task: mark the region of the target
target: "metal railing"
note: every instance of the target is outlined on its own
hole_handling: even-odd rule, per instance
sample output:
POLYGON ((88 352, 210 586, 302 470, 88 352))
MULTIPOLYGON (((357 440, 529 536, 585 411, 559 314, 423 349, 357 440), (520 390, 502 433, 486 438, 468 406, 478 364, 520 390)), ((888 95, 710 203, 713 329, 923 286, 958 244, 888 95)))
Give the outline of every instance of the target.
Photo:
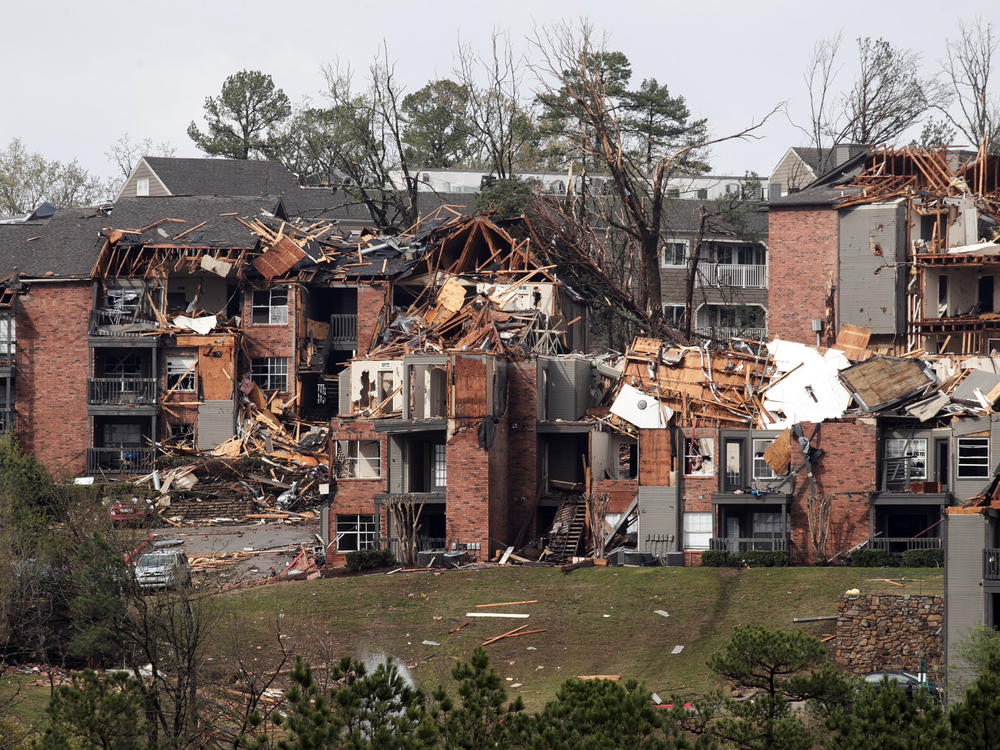
POLYGON ((131 312, 124 312, 115 310, 95 309, 90 311, 89 320, 89 334, 95 336, 113 336, 140 337, 142 333, 158 329, 159 325, 152 315, 141 311, 131 312))
POLYGON ((0 434, 13 433, 18 433, 18 416, 14 408, 0 408, 0 434))
POLYGON ((357 338, 357 315, 353 314, 332 314, 330 317, 330 335, 333 342, 356 342, 357 338))
POLYGON ((909 492, 911 480, 914 479, 914 462, 912 457, 883 458, 883 490, 887 492, 909 492))
MULTIPOLYGON (((446 539, 442 538, 417 537, 417 551, 420 552, 431 550, 447 549, 446 544, 446 539)), ((383 540, 389 549, 399 561, 400 557, 400 542, 398 538, 394 537, 387 540, 383 540)))
POLYGON ((154 468, 155 449, 148 447, 140 447, 102 447, 86 448, 86 464, 88 473, 115 473, 130 474, 147 473, 154 468))
POLYGON ((727 537, 723 538, 709 538, 709 550, 721 550, 733 552, 760 551, 787 551, 789 547, 789 539, 785 537, 754 537, 746 538, 727 537))
POLYGON ((984 570, 983 577, 987 580, 1000 580, 1000 549, 996 548, 988 548, 984 550, 984 570))
POLYGON ((750 288, 767 288, 767 265, 702 263, 699 267, 702 284, 706 286, 719 287, 750 288))
POLYGON ((16 368, 17 362, 17 349, 15 340, 0 340, 0 368, 16 368))
POLYGON ((755 341, 767 341, 767 329, 763 327, 714 326, 696 326, 696 332, 704 336, 714 339, 721 339, 740 338, 755 341))
POLYGON ((88 403, 96 405, 152 405, 156 403, 156 380, 151 378, 120 377, 122 378, 88 378, 88 403))
POLYGON ((868 548, 891 553, 899 553, 912 549, 938 549, 943 547, 943 539, 938 537, 885 537, 880 536, 868 538, 868 548))

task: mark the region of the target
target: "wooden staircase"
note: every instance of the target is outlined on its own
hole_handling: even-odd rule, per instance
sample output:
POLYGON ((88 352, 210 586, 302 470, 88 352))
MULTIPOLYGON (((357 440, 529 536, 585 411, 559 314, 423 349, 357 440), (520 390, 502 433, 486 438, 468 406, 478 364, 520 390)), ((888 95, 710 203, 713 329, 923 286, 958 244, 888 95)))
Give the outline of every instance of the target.
POLYGON ((586 508, 582 497, 574 495, 564 497, 559 506, 555 515, 548 539, 548 548, 551 554, 550 560, 556 562, 566 561, 577 554, 585 529, 586 508))

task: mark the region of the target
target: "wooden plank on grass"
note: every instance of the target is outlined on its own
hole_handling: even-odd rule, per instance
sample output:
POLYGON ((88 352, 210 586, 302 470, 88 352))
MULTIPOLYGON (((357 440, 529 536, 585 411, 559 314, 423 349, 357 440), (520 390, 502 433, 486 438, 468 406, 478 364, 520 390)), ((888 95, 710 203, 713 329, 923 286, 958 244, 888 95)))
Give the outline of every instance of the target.
POLYGON ((531 615, 524 613, 506 613, 484 612, 468 612, 464 615, 467 617, 485 617, 498 618, 521 619, 526 619, 531 615))

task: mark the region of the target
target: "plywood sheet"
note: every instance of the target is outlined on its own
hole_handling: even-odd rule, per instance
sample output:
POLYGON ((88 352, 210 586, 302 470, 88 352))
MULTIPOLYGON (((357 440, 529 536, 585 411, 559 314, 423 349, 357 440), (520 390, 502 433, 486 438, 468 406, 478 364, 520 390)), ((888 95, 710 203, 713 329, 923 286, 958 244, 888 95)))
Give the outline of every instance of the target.
POLYGON ((920 392, 930 384, 936 382, 933 376, 928 374, 917 360, 885 357, 876 357, 848 368, 840 372, 840 378, 845 385, 868 411, 875 411, 920 392))
POLYGON ((670 431, 666 429, 640 429, 638 441, 639 465, 639 484, 646 486, 666 486, 670 485, 672 458, 670 439, 670 431))
POLYGON ((234 354, 232 342, 223 342, 199 347, 198 371, 201 382, 203 398, 207 400, 219 400, 232 399, 235 385, 234 354))
POLYGON ((844 352, 848 359, 854 362, 865 360, 872 355, 867 349, 871 334, 871 330, 864 327, 847 324, 841 324, 836 340, 832 348, 838 349, 844 352))
POLYGON ((266 251, 252 262, 254 267, 262 276, 269 280, 285 273, 307 255, 293 242, 286 237, 282 236, 266 251))
POLYGON ((785 429, 771 444, 765 451, 763 455, 764 460, 774 473, 778 475, 784 474, 788 471, 791 457, 790 429, 785 429))

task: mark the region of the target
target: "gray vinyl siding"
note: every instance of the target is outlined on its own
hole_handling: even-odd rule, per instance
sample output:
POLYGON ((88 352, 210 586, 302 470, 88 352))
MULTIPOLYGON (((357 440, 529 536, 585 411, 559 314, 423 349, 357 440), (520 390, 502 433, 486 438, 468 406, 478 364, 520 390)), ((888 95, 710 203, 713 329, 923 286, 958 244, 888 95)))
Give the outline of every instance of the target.
POLYGON ((659 553, 663 552, 663 545, 651 544, 647 545, 647 539, 669 536, 671 540, 668 551, 678 551, 680 535, 680 513, 676 486, 639 486, 638 491, 638 547, 640 551, 659 553))
POLYGON ((403 451, 400 437, 389 435, 388 440, 388 492, 391 494, 400 494, 404 492, 403 477, 403 451))
POLYGON ((949 514, 945 522, 945 646, 950 703, 962 697, 952 687, 975 678, 973 671, 960 655, 960 649, 971 628, 984 623, 985 594, 982 583, 983 553, 986 541, 986 518, 978 514, 949 514))
POLYGON ((794 151, 789 151, 776 167, 769 179, 769 184, 780 183, 782 195, 790 192, 789 187, 793 191, 802 189, 816 178, 812 171, 794 151))
POLYGON ((162 182, 144 160, 140 160, 120 192, 119 197, 137 197, 136 188, 136 184, 139 179, 149 179, 149 188, 148 197, 159 197, 171 195, 162 182))
POLYGON ((547 421, 575 421, 582 417, 590 405, 590 390, 591 368, 588 360, 573 358, 539 358, 539 370, 545 370, 545 408, 541 410, 540 419, 547 421))
POLYGON ((338 374, 338 415, 348 415, 351 413, 350 390, 350 377, 351 371, 349 367, 338 374))
POLYGON ((235 432, 235 408, 233 400, 216 400, 212 401, 205 401, 198 406, 197 431, 197 446, 199 450, 207 450, 212 449, 233 437, 235 432))
POLYGON ((873 334, 900 335, 905 320, 904 303, 905 267, 897 267, 897 262, 905 260, 905 206, 901 203, 861 206, 839 212, 839 245, 838 324, 853 324, 871 329, 873 334))

